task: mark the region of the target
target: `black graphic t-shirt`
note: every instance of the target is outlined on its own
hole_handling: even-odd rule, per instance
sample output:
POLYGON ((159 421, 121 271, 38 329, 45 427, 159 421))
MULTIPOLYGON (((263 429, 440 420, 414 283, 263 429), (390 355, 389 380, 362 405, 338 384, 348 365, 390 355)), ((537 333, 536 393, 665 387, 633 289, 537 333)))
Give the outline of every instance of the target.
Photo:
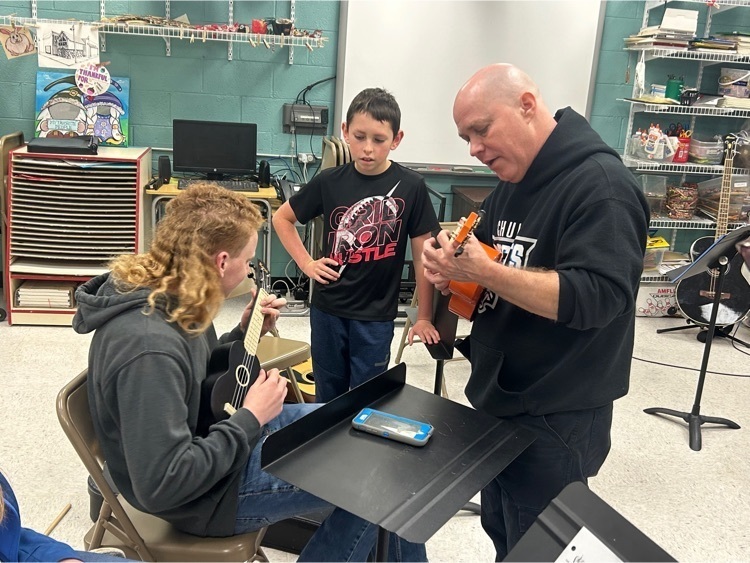
POLYGON ((380 175, 371 176, 360 174, 352 163, 323 171, 289 200, 290 204, 299 222, 306 223, 318 215, 323 215, 323 253, 340 264, 340 279, 327 285, 316 284, 312 299, 312 305, 327 313, 356 320, 385 321, 394 319, 397 314, 399 289, 408 240, 438 229, 438 222, 423 178, 418 174, 392 161, 390 167, 380 175))

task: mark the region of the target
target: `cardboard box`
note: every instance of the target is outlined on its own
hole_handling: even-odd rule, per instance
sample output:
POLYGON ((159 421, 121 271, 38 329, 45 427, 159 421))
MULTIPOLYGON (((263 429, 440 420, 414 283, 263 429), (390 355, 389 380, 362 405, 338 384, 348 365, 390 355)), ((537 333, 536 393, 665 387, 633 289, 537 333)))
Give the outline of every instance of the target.
POLYGON ((675 295, 676 284, 662 283, 641 283, 638 292, 636 300, 636 316, 655 317, 679 316, 679 312, 675 295))

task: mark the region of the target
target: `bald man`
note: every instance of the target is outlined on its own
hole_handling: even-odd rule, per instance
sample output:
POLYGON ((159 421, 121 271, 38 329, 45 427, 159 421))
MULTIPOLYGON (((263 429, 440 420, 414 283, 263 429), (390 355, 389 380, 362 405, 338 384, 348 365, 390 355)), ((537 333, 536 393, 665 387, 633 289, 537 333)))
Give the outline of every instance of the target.
POLYGON ((481 206, 487 215, 458 257, 446 231, 424 244, 423 261, 428 280, 445 293, 450 280, 474 282, 487 289, 480 300, 466 351, 471 363, 471 374, 465 393, 475 408, 532 429, 537 440, 481 492, 482 525, 495 544, 498 560, 502 560, 540 513, 569 483, 595 476, 609 452, 613 401, 627 393, 634 336, 634 305, 642 268, 649 218, 648 205, 634 177, 583 117, 568 107, 551 114, 534 80, 513 65, 497 64, 479 70, 458 92, 452 109, 459 136, 468 143, 470 153, 496 174, 501 181, 481 206), (497 263, 490 259, 480 243, 496 248, 501 256, 497 263))

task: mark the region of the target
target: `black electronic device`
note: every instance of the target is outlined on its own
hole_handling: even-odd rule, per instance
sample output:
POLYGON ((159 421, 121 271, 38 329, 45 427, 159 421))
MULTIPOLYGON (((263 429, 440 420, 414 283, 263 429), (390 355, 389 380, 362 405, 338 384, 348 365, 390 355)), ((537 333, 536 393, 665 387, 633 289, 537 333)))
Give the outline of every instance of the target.
POLYGON ((162 184, 170 183, 171 175, 171 162, 169 156, 165 155, 161 155, 158 160, 158 177, 162 184))
POLYGON ((299 189, 298 185, 293 184, 287 180, 281 178, 275 185, 277 193, 278 198, 282 203, 289 200, 299 189))
POLYGON ((271 183, 271 179, 270 166, 267 160, 260 160, 258 167, 258 183, 261 187, 266 188, 270 187, 271 183))
POLYGON ((210 180, 221 180, 228 176, 243 176, 256 174, 257 124, 247 123, 204 121, 175 119, 173 123, 173 167, 175 172, 192 172, 201 174, 210 180))
POLYGON ((98 140, 92 136, 77 136, 75 137, 47 137, 31 139, 28 143, 27 149, 29 153, 47 153, 95 155, 98 151, 98 140))

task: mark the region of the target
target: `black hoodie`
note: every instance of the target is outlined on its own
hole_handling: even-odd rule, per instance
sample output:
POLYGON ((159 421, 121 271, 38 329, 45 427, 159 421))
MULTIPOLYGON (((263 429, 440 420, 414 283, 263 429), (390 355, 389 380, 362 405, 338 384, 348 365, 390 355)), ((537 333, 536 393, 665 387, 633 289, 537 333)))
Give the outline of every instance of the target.
POLYGON ((634 335, 634 305, 642 268, 649 218, 648 205, 635 179, 614 150, 607 146, 581 115, 568 108, 556 113, 557 125, 519 184, 501 182, 482 204, 487 216, 475 233, 481 241, 503 251, 503 262, 509 266, 553 270, 559 273, 560 290, 557 322, 535 315, 486 292, 470 334, 472 375, 465 393, 475 407, 497 416, 511 416, 524 413, 536 415, 601 406, 627 394, 634 335))
MULTIPOLYGON (((201 536, 226 536, 234 534, 239 481, 251 452, 260 437, 260 427, 254 415, 247 409, 240 409, 228 419, 211 426, 206 437, 196 436, 202 381, 206 376, 210 352, 218 343, 213 327, 200 336, 189 336, 176 325, 166 321, 163 311, 157 310, 149 315, 144 314, 149 290, 143 289, 123 294, 117 292, 107 273, 82 285, 76 292, 78 308, 72 325, 78 334, 95 331, 89 353, 88 393, 94 426, 115 485, 128 502, 141 510, 161 517, 186 532, 201 536)), ((221 342, 242 339, 242 331, 238 327, 222 337, 221 342)))

